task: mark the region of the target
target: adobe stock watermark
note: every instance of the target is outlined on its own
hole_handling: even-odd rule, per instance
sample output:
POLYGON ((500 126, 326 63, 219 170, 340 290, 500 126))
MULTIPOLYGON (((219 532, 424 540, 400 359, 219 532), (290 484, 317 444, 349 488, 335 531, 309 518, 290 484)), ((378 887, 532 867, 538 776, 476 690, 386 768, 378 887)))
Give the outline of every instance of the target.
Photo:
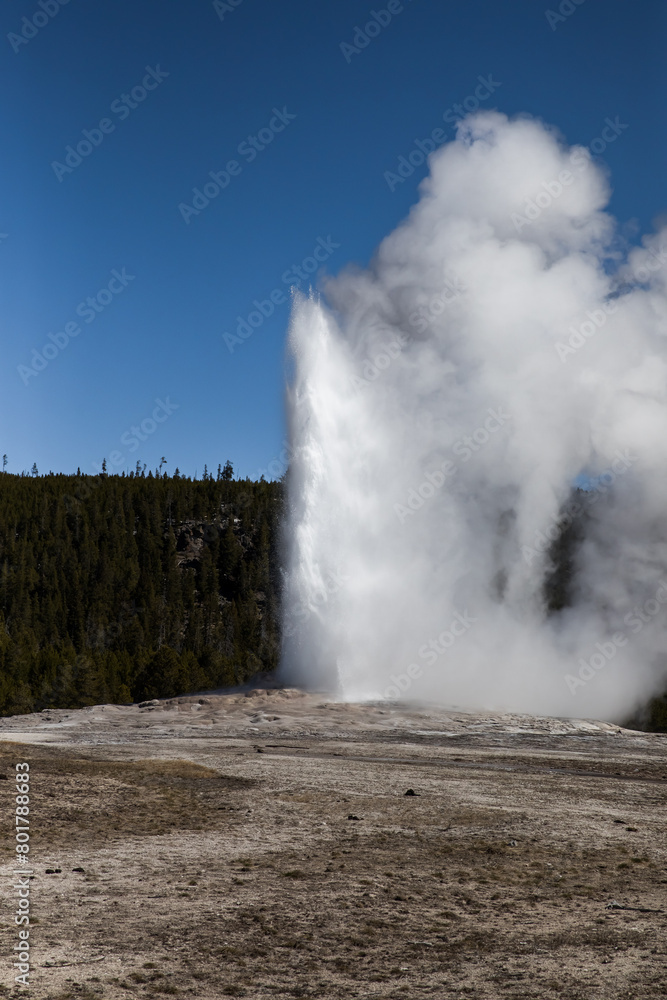
POLYGON ((555 31, 558 25, 566 21, 586 0, 562 0, 557 11, 550 9, 544 11, 546 19, 552 31, 555 31))
MULTIPOLYGON (((193 216, 198 216, 224 190, 230 185, 232 178, 240 176, 244 167, 237 159, 230 159, 222 170, 215 171, 211 170, 208 175, 210 179, 203 184, 202 188, 196 187, 192 189, 193 196, 191 205, 184 202, 179 203, 178 209, 185 223, 189 225, 193 216)), ((272 143, 278 134, 282 132, 298 115, 290 113, 285 105, 281 109, 274 107, 272 115, 266 126, 260 128, 256 134, 247 136, 237 147, 237 154, 245 159, 247 164, 252 163, 260 153, 272 143)))
POLYGON ((409 315, 408 320, 417 333, 423 333, 443 314, 449 305, 462 294, 466 292, 467 288, 458 276, 454 275, 443 283, 443 291, 433 295, 426 304, 421 305, 409 315))
MULTIPOLYGON (((628 635, 622 631, 618 631, 607 641, 596 643, 594 653, 587 659, 582 656, 579 660, 579 669, 577 675, 565 674, 564 679, 572 695, 576 694, 577 689, 590 682, 616 655, 619 649, 627 645, 628 635)), ((624 617, 624 623, 629 627, 631 635, 636 635, 660 613, 661 607, 667 604, 667 581, 659 580, 660 585, 653 598, 649 598, 641 606, 637 605, 624 617)))
POLYGON ((659 254, 651 247, 648 248, 648 254, 653 260, 646 259, 644 263, 632 268, 631 274, 633 279, 638 282, 644 284, 649 282, 651 274, 659 270, 667 264, 667 245, 662 244, 659 249, 659 254))
POLYGON ((511 415, 503 411, 502 406, 497 409, 488 408, 488 415, 483 424, 479 426, 469 435, 465 435, 452 446, 453 453, 461 458, 462 462, 466 462, 484 447, 493 436, 511 420, 511 415))
POLYGON ((442 465, 431 472, 427 472, 425 478, 417 488, 411 488, 408 492, 406 500, 407 506, 397 503, 393 505, 393 509, 400 523, 404 523, 407 517, 414 515, 423 506, 425 501, 433 497, 437 490, 441 489, 445 482, 456 474, 456 465, 450 460, 445 460, 442 465))
POLYGON ((605 325, 608 316, 614 314, 618 308, 618 304, 613 300, 607 300, 600 309, 586 310, 587 319, 578 326, 572 325, 569 328, 571 334, 567 342, 557 341, 554 346, 557 355, 562 363, 566 363, 569 356, 576 353, 595 333, 605 325))
MULTIPOLYGON (((252 303, 254 308, 245 316, 237 315, 236 333, 223 332, 224 341, 230 354, 234 353, 235 348, 241 345, 251 337, 254 332, 262 326, 266 319, 272 316, 276 308, 288 301, 288 293, 278 285, 262 300, 255 299, 252 303)), ((329 236, 325 238, 319 236, 311 253, 298 264, 293 264, 281 275, 282 284, 288 288, 294 286, 298 287, 311 275, 341 246, 329 236)))
POLYGON ((272 459, 265 468, 258 469, 256 475, 257 482, 262 479, 279 478, 287 471, 290 461, 293 455, 293 448, 285 438, 282 442, 283 446, 280 454, 272 459))
POLYGON ((331 597, 338 593, 351 581, 352 577, 337 571, 329 571, 322 585, 313 593, 312 604, 301 601, 293 607, 287 609, 283 621, 282 636, 285 638, 294 636, 317 609, 327 604, 331 597))
POLYGON ((559 539, 563 531, 571 525, 575 519, 599 501, 609 490, 617 478, 624 475, 638 459, 627 449, 623 451, 617 450, 610 468, 597 477, 595 487, 585 491, 581 501, 571 500, 544 531, 536 530, 532 547, 524 544, 521 551, 524 562, 530 566, 535 558, 544 553, 559 539))
MULTIPOLYGON (((120 436, 120 444, 131 454, 137 451, 141 444, 154 434, 160 425, 166 422, 173 413, 180 408, 180 404, 173 403, 168 395, 165 400, 159 398, 155 399, 155 405, 150 416, 146 417, 137 424, 132 426, 120 436)), ((127 463, 127 458, 123 452, 115 449, 109 455, 110 470, 106 464, 106 459, 100 464, 93 462, 94 467, 98 473, 106 473, 113 474, 115 470, 124 467, 127 463)))
MULTIPOLYGON (((462 613, 456 612, 449 626, 439 634, 437 638, 431 640, 420 647, 418 653, 420 658, 426 660, 428 666, 432 666, 437 662, 438 658, 446 653, 460 637, 464 635, 478 619, 471 616, 466 610, 462 613)), ((390 675, 391 684, 384 690, 383 697, 388 700, 397 700, 409 690, 413 681, 423 677, 423 667, 415 662, 408 664, 404 673, 390 675)))
MULTIPOLYGON (((586 312, 587 319, 578 326, 572 325, 569 328, 571 335, 566 342, 558 341, 554 346, 557 354, 562 363, 566 363, 569 356, 574 354, 582 348, 605 324, 608 316, 617 312, 618 304, 614 299, 609 299, 598 309, 586 312)), ((667 264, 667 245, 662 244, 658 252, 650 246, 647 250, 647 256, 644 263, 634 268, 631 273, 632 280, 642 283, 647 283, 650 279, 651 273, 655 273, 667 264)))
POLYGON ((352 43, 341 42, 339 47, 346 62, 350 65, 353 55, 358 55, 392 22, 393 18, 403 12, 405 8, 401 0, 388 0, 386 7, 379 10, 371 10, 369 20, 363 27, 355 26, 352 43))
MULTIPOLYGON (((402 525, 408 516, 414 515, 447 481, 457 474, 457 465, 448 458, 435 470, 428 472, 420 485, 409 490, 406 500, 406 505, 395 503, 392 508, 402 525)), ((463 463, 467 462, 488 443, 491 438, 511 419, 511 415, 506 413, 500 408, 496 410, 489 408, 486 420, 469 435, 465 435, 452 445, 452 451, 463 463)))
MULTIPOLYGON (((26 387, 31 377, 37 376, 69 345, 70 341, 82 332, 81 324, 69 320, 60 331, 46 335, 50 342, 44 345, 40 352, 36 348, 32 349, 32 362, 29 366, 23 365, 17 366, 17 371, 26 387)), ((119 271, 113 268, 109 282, 94 295, 88 297, 77 305, 75 312, 86 324, 90 324, 109 306, 116 296, 120 295, 131 281, 135 280, 136 275, 129 275, 124 267, 119 271)))
POLYGON ((16 971, 15 982, 22 986, 29 986, 30 966, 30 880, 33 874, 28 857, 30 850, 30 766, 26 761, 15 766, 15 795, 16 861, 17 867, 14 871, 14 875, 18 876, 17 881, 12 887, 17 891, 18 901, 13 923, 18 929, 18 943, 13 946, 15 960, 13 964, 16 971))
POLYGON ((143 607, 131 607, 126 604, 121 609, 121 614, 116 620, 104 626, 98 626, 95 631, 94 642, 98 648, 109 648, 113 642, 117 640, 125 629, 136 620, 137 616, 145 610, 143 607))
MULTIPOLYGON (((137 616, 145 610, 144 608, 130 608, 126 603, 121 610, 119 618, 105 625, 89 626, 87 629, 86 646, 91 647, 96 650, 109 649, 116 640, 122 635, 124 630, 136 620, 137 616)), ((94 662, 85 652, 75 656, 74 660, 63 665, 61 669, 64 676, 70 680, 75 678, 80 674, 94 667, 94 662)))
POLYGON ((413 336, 400 332, 390 341, 371 359, 367 359, 363 364, 361 369, 362 375, 354 374, 350 375, 350 381, 353 387, 357 390, 366 388, 379 377, 382 372, 387 370, 391 364, 413 340, 413 336))
MULTIPOLYGON (((406 154, 399 156, 395 170, 384 171, 383 176, 391 192, 395 191, 397 186, 404 183, 435 149, 446 140, 446 130, 436 126, 426 139, 415 139, 412 149, 406 154)), ((473 92, 464 98, 462 102, 454 104, 443 113, 442 119, 449 124, 455 125, 469 114, 473 112, 501 86, 501 82, 493 80, 492 73, 486 77, 478 76, 478 83, 473 92)))
POLYGON ((231 13, 243 3, 243 0, 213 0, 213 7, 220 21, 224 21, 225 16, 230 13, 231 13))
POLYGON ((601 155, 610 143, 615 142, 619 135, 628 128, 629 124, 621 122, 616 115, 613 121, 609 117, 605 118, 605 125, 599 137, 594 138, 587 147, 577 148, 569 155, 569 162, 574 171, 565 169, 559 172, 558 177, 543 181, 541 185, 542 189, 531 199, 526 199, 522 214, 518 212, 511 213, 511 220, 517 232, 536 221, 563 193, 575 181, 577 176, 590 167, 592 160, 591 154, 601 155))
MULTIPOLYGON (((58 181, 62 183, 64 176, 70 174, 97 148, 102 144, 106 136, 115 131, 116 125, 111 118, 105 117, 98 122, 97 127, 81 130, 83 138, 78 141, 75 147, 68 145, 65 149, 64 163, 59 161, 52 161, 51 166, 58 181)), ((146 73, 141 82, 133 87, 129 94, 123 93, 111 103, 110 110, 120 121, 124 121, 147 97, 149 92, 153 91, 171 74, 161 70, 159 64, 154 68, 146 66, 146 73)))
MULTIPOLYGON (((279 478, 287 471, 293 450, 287 441, 283 440, 283 448, 279 456, 273 459, 266 468, 258 469, 252 481, 257 482, 262 479, 267 480, 271 475, 275 478, 279 478)), ((255 502, 255 494, 251 491, 247 492, 243 491, 235 497, 234 502, 235 508, 245 509, 255 502)))
POLYGON ((59 12, 62 6, 68 4, 71 0, 38 0, 39 9, 30 18, 23 16, 20 33, 9 32, 7 38, 14 52, 18 54, 22 46, 28 44, 59 12))
MULTIPOLYGON (((400 331, 374 356, 365 360, 361 368, 361 375, 355 373, 350 376, 350 382, 356 390, 365 389, 390 367, 391 363, 415 340, 413 334, 400 331)), ((444 291, 433 295, 426 304, 420 306, 409 315, 408 322, 417 333, 423 333, 441 316, 452 302, 467 289, 456 276, 444 282, 444 291)))

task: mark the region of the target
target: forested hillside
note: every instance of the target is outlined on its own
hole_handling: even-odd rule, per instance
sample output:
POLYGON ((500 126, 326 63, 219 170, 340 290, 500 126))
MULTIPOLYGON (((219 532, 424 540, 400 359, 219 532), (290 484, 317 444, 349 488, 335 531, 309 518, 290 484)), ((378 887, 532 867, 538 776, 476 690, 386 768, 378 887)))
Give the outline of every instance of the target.
POLYGON ((282 484, 277 482, 233 481, 229 463, 217 476, 194 481, 177 475, 17 476, 4 473, 0 476, 0 714, 14 714, 51 707, 76 707, 106 702, 127 702, 232 684, 277 665, 279 641, 277 536, 282 504, 282 484))

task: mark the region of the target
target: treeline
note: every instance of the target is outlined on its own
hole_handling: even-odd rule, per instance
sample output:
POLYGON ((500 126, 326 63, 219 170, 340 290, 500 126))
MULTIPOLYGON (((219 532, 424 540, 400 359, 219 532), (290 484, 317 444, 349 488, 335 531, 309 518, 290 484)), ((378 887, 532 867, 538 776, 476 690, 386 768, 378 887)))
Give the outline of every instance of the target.
POLYGON ((15 714, 55 707, 77 707, 108 702, 123 703, 234 684, 277 665, 279 650, 278 537, 284 491, 280 482, 234 481, 229 462, 215 480, 207 471, 203 480, 148 473, 89 476, 0 474, 0 715, 15 714))

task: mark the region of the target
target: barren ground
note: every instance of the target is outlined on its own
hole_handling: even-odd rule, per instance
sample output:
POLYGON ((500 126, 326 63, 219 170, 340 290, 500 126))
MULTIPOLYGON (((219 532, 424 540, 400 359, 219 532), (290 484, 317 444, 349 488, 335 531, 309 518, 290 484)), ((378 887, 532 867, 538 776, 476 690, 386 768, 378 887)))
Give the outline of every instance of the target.
POLYGON ((667 993, 667 873, 665 867, 667 738, 597 723, 328 703, 293 690, 258 689, 127 707, 105 706, 0 720, 0 772, 13 780, 0 781, 4 817, 0 996, 13 996, 14 892, 14 764, 28 760, 31 770, 32 962, 30 995, 36 998, 223 997, 404 998, 581 998, 664 998, 667 993))

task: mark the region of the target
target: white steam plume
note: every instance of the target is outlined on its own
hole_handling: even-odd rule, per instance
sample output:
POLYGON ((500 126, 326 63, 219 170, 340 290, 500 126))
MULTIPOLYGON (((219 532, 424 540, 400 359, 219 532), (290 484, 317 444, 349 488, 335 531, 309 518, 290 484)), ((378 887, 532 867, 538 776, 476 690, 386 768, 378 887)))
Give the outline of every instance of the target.
POLYGON ((289 394, 292 444, 282 674, 295 683, 336 691, 348 699, 385 698, 562 715, 623 719, 667 679, 667 639, 662 601, 667 601, 667 232, 644 239, 642 247, 625 248, 612 218, 603 211, 610 194, 606 176, 582 147, 567 148, 554 131, 536 121, 492 112, 474 115, 459 126, 457 139, 433 155, 419 202, 403 225, 383 241, 369 270, 350 269, 325 285, 326 307, 315 296, 295 302, 290 337, 297 372, 289 394), (552 569, 548 544, 569 521, 562 511, 581 472, 590 477, 568 608, 549 614, 543 584, 552 569))

